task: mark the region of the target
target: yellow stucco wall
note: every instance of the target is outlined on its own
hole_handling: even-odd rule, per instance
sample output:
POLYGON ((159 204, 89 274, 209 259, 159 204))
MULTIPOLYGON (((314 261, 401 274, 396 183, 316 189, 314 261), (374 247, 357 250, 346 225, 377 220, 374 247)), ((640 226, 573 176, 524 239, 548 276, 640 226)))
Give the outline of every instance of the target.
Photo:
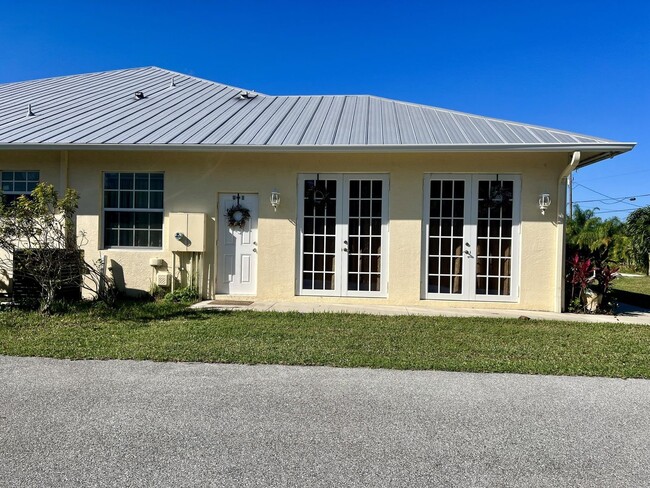
POLYGON ((422 154, 261 153, 160 152, 140 151, 71 151, 66 154, 54 151, 0 151, 0 170, 36 169, 41 171, 41 180, 52 182, 59 190, 65 185, 67 164, 67 185, 79 191, 81 198, 77 221, 78 229, 86 234, 84 246, 88 257, 106 256, 122 269, 125 288, 133 290, 149 290, 153 274, 149 258, 162 258, 170 267, 173 254, 168 250, 169 230, 167 219, 169 212, 202 212, 208 215, 207 250, 202 260, 205 291, 212 292, 216 261, 216 226, 223 222, 223 210, 216 211, 219 192, 259 193, 257 299, 314 300, 395 305, 514 308, 552 311, 555 304, 556 276, 558 177, 568 161, 567 153, 450 153, 422 154), (429 173, 496 173, 521 174, 521 269, 519 302, 513 303, 421 300, 421 248, 424 176, 429 173), (320 298, 295 296, 297 183, 299 173, 388 173, 390 178, 389 207, 389 285, 387 298, 320 298), (101 245, 102 175, 103 171, 165 171, 163 250, 102 250, 101 245), (538 195, 543 192, 551 193, 552 204, 543 217, 537 205, 538 195), (268 198, 273 188, 281 192, 281 204, 275 213, 268 198))

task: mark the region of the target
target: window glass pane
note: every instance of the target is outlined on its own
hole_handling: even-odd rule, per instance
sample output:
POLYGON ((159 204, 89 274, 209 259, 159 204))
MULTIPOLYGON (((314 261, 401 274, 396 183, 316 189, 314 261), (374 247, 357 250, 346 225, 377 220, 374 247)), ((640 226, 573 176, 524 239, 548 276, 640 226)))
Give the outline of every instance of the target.
POLYGON ((133 192, 129 191, 121 191, 119 192, 120 196, 120 202, 119 207, 122 208, 128 209, 133 208, 133 192))
POLYGON ((137 228, 144 229, 148 228, 149 224, 149 219, 150 213, 146 212, 138 212, 134 214, 135 223, 135 227, 137 228))
POLYGON ((4 171, 2 173, 2 181, 12 181, 14 178, 14 172, 4 171))
POLYGON ((149 198, 149 193, 145 191, 136 191, 135 194, 135 208, 148 208, 149 198))
POLYGON ((120 188, 121 190, 128 189, 133 189, 133 185, 134 175, 131 173, 120 173, 120 188))
POLYGON ((26 182, 24 181, 16 181, 14 185, 14 191, 21 192, 26 192, 26 182))
POLYGON ((150 174, 150 189, 153 190, 163 190, 164 188, 164 175, 161 173, 154 173, 150 174))
POLYGON ((121 229, 133 228, 134 226, 134 213, 132 212, 120 212, 119 215, 119 225, 121 229))
POLYGON ((148 236, 149 232, 146 230, 136 230, 135 233, 135 240, 134 245, 138 247, 144 247, 148 246, 149 240, 148 236))
POLYGON ((161 192, 151 192, 150 195, 150 204, 149 208, 156 209, 162 209, 163 207, 163 193, 161 192))
POLYGON ((130 231, 121 230, 119 233, 119 245, 122 246, 133 246, 133 233, 134 232, 130 231))
POLYGON ((118 230, 114 229, 116 230, 109 230, 105 232, 105 241, 104 239, 105 246, 117 246, 119 242, 118 239, 118 230))
POLYGON ((105 191, 104 194, 104 207, 107 208, 117 208, 119 199, 118 198, 118 192, 116 191, 105 191))
POLYGON ((149 187, 149 174, 147 173, 136 173, 135 176, 135 189, 138 190, 147 190, 149 187))
POLYGON ((7 182, 3 181, 2 186, 2 191, 5 192, 9 191, 13 191, 13 183, 11 182, 7 182))
POLYGON ((163 217, 163 216, 162 212, 150 212, 152 213, 148 213, 150 220, 150 225, 152 229, 162 229, 163 217))
POLYGON ((33 181, 38 182, 39 178, 39 172, 37 171, 33 172, 28 172, 27 175, 27 180, 30 181, 35 182, 33 181))
POLYGON ((160 231, 151 231, 150 233, 150 237, 149 246, 154 247, 162 247, 162 232, 160 231))
POLYGON ((15 175, 14 178, 16 181, 25 181, 26 179, 26 172, 15 172, 14 175, 15 175))
POLYGON ((118 189, 118 186, 119 178, 117 173, 105 173, 104 178, 104 188, 107 189, 118 189))
POLYGON ((38 184, 38 182, 35 182, 31 181, 27 183, 27 191, 30 192, 34 190, 38 184))

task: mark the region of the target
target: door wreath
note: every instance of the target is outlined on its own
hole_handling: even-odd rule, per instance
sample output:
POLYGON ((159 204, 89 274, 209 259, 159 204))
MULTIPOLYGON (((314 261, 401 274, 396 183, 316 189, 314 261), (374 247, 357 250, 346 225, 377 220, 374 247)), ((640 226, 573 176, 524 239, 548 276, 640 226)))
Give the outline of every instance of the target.
POLYGON ((246 225, 251 216, 250 210, 237 203, 228 209, 225 215, 227 218, 229 228, 244 229, 246 225))
POLYGON ((324 182, 319 180, 316 180, 315 184, 309 188, 306 193, 307 199, 317 208, 326 207, 330 200, 330 195, 328 191, 324 182))

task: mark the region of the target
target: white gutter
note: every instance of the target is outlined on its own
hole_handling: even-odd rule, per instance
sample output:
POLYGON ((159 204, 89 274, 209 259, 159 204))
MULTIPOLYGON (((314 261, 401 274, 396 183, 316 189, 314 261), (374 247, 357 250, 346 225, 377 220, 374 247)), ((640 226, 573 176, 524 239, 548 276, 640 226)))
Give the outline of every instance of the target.
POLYGON ((114 144, 34 143, 18 143, 2 142, 0 146, 0 150, 94 150, 165 151, 174 150, 178 151, 239 152, 316 152, 349 153, 359 152, 364 153, 473 152, 558 152, 577 151, 602 153, 590 158, 590 162, 594 162, 611 157, 631 150, 637 144, 633 142, 625 143, 613 142, 591 143, 559 143, 483 144, 383 144, 371 145, 367 144, 351 145, 251 145, 185 144, 114 144))
POLYGON ((557 205, 557 226, 556 230, 557 234, 556 253, 556 289, 554 312, 563 312, 565 287, 564 270, 564 265, 566 257, 565 250, 566 188, 568 175, 579 166, 581 155, 580 151, 574 151, 569 164, 563 170, 558 178, 557 205))

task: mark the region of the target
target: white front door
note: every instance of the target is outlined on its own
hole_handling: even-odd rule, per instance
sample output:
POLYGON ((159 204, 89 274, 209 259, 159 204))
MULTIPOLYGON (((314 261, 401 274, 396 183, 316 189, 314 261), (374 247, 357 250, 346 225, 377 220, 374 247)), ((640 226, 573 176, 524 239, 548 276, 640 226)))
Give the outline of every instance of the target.
POLYGON ((516 175, 488 175, 434 174, 426 177, 425 184, 423 290, 424 297, 451 300, 514 301, 518 299, 519 257, 520 203, 520 177, 516 175))
POLYGON ((377 174, 312 174, 299 177, 299 217, 298 222, 299 244, 299 255, 297 285, 298 294, 325 296, 387 296, 388 192, 389 181, 387 175, 377 174))
POLYGON ((217 293, 221 294, 242 295, 256 295, 257 246, 258 194, 238 194, 228 193, 219 195, 218 220, 219 235, 217 245, 218 249, 217 282, 217 293), (251 217, 245 219, 245 224, 241 219, 245 214, 247 209, 251 217), (238 204, 244 210, 243 214, 239 211, 233 211, 238 204), (242 221, 243 225, 237 223, 242 221))

